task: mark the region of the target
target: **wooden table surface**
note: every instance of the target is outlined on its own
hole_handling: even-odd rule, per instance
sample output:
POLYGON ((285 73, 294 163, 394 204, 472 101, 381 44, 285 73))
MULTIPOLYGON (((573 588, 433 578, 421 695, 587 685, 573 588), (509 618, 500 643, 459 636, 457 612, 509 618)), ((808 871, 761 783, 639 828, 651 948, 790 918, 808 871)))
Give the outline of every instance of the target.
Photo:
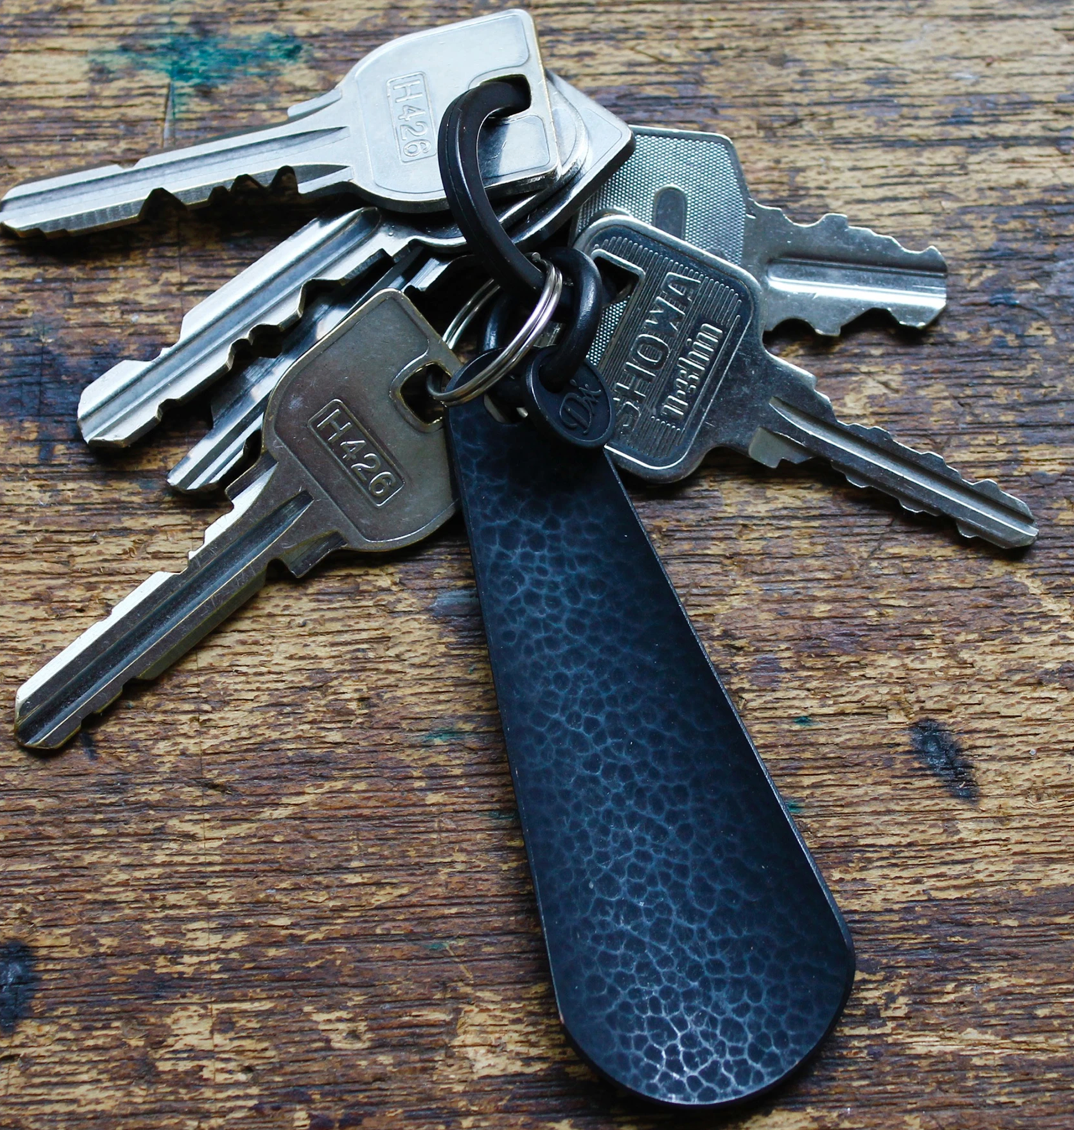
MULTIPOLYGON (((718 453, 684 484, 633 496, 689 612, 850 924, 860 967, 845 1016, 813 1065, 761 1104, 725 1119, 670 1116, 627 1102, 590 1074, 566 1044, 554 1011, 461 524, 455 521, 419 548, 384 559, 337 559, 298 584, 281 577, 164 677, 133 689, 57 757, 28 756, 4 733, 0 773, 0 1126, 26 1128, 364 1127, 629 1128, 726 1125, 783 1130, 1063 1127, 1071 1125, 1074 883, 1074 662, 1071 620, 1074 301, 1074 10, 1047 0, 688 4, 550 0, 531 4, 548 64, 629 122, 719 130, 734 138, 755 197, 808 221, 834 210, 919 248, 936 242, 950 263, 949 308, 927 332, 900 331, 887 316, 862 317, 836 342, 785 326, 771 347, 815 372, 845 419, 886 425, 905 441, 940 452, 971 479, 992 478, 1030 503, 1042 533, 1029 552, 1000 552, 861 490, 818 465, 771 470, 718 453)), ((250 191, 197 213, 162 202, 140 225, 66 241, 0 241, 0 566, 5 732, 18 685, 154 570, 178 569, 226 500, 176 498, 163 476, 207 424, 204 404, 171 413, 162 428, 124 454, 91 454, 74 427, 80 388, 120 358, 148 358, 174 340, 185 311, 313 214, 313 208, 250 191)), ((153 152, 265 121, 334 84, 360 55, 398 33, 491 10, 485 3, 102 0, 5 0, 0 18, 0 185, 153 152)))

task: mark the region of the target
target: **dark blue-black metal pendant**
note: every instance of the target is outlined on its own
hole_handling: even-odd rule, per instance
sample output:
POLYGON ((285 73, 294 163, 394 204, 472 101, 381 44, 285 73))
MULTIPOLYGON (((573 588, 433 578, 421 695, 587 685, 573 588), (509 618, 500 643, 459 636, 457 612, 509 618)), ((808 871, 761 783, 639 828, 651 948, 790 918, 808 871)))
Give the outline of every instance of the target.
POLYGON ((469 538, 512 775, 561 1017, 574 1047, 597 1071, 636 1096, 681 1108, 709 1108, 749 1099, 779 1083, 815 1051, 838 1018, 854 978, 853 949, 847 928, 716 675, 611 465, 604 454, 556 443, 526 424, 501 424, 477 401, 450 410, 446 418, 454 469, 469 538))

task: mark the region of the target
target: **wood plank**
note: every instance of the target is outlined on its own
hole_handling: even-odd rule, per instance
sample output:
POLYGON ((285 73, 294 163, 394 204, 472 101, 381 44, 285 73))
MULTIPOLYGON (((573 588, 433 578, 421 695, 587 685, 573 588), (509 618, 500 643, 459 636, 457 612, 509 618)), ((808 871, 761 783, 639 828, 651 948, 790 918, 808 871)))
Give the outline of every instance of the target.
MULTIPOLYGON (((843 1021, 812 1067, 760 1105, 720 1124, 790 1130, 1066 1126, 1074 1077, 1070 952, 1074 802, 1070 571, 1074 556, 1072 467, 1074 15, 1047 0, 695 4, 533 2, 547 63, 631 123, 718 129, 735 139, 753 194, 805 221, 836 210, 918 248, 935 241, 951 265, 949 309, 923 334, 866 316, 834 343, 785 326, 772 348, 815 372, 844 418, 879 424, 1028 500, 1042 533, 1028 553, 994 551, 809 466, 771 471, 719 453, 677 488, 634 490, 639 508, 695 623, 851 925, 860 972, 843 1021)), ((571 1052, 555 1019, 463 536, 456 522, 420 547, 382 560, 341 559, 298 584, 279 579, 162 679, 130 692, 57 758, 35 759, 5 737, 0 762, 0 1127, 362 1127, 645 1128, 683 1123, 616 1097, 571 1052)), ((118 456, 88 453, 73 424, 80 388, 119 358, 149 358, 175 338, 183 312, 310 217, 312 208, 250 192, 198 213, 161 205, 141 225, 64 242, 0 240, 0 554, 3 693, 8 701, 31 673, 155 569, 177 568, 225 503, 175 498, 163 476, 205 427, 205 406, 174 413, 151 439, 118 456)), ((6 0, 0 16, 1 184, 122 159, 277 118, 284 107, 330 87, 360 55, 396 33, 488 10, 486 5, 284 3, 6 0)))

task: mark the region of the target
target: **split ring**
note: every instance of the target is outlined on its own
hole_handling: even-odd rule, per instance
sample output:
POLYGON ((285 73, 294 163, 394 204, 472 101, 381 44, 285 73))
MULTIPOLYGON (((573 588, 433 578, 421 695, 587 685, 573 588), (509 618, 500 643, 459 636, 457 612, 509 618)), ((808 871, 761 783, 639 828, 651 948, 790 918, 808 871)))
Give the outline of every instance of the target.
MULTIPOLYGON (((547 327, 559 303, 563 290, 563 276, 555 265, 548 263, 541 292, 533 311, 515 336, 486 368, 457 387, 440 390, 428 385, 429 395, 440 404, 449 408, 468 402, 482 395, 513 370, 525 355, 532 349, 547 327)), ((470 316, 478 311, 476 307, 470 316)))

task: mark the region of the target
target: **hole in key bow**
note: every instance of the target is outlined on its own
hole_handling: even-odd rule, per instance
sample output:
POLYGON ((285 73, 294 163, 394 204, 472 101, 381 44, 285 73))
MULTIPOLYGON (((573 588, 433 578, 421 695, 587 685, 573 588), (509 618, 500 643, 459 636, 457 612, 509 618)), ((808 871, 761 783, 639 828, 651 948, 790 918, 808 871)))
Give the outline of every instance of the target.
POLYGON ((423 366, 412 373, 404 380, 397 390, 398 398, 408 415, 415 418, 411 421, 424 430, 440 424, 444 410, 429 393, 429 383, 438 388, 446 387, 451 375, 440 365, 434 363, 423 366))

